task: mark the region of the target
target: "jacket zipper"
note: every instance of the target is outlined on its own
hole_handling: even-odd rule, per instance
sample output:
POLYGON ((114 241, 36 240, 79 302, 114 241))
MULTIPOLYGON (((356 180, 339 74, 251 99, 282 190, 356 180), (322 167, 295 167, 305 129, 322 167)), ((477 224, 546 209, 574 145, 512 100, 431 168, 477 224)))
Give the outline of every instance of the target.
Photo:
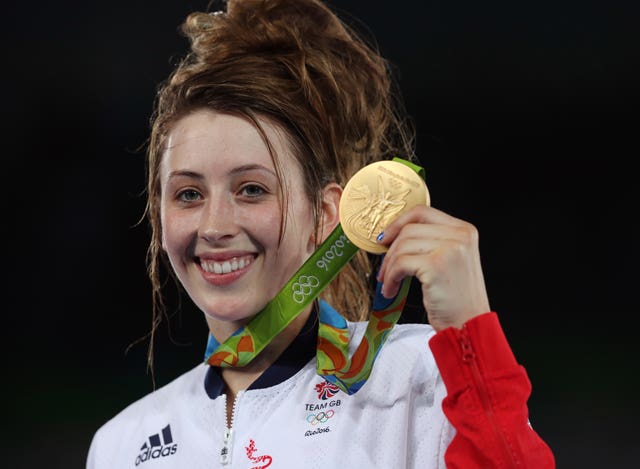
POLYGON ((499 428, 496 417, 489 399, 489 394, 484 380, 480 372, 475 353, 472 347, 469 337, 466 325, 463 325, 458 338, 462 351, 462 355, 463 361, 469 365, 473 376, 475 387, 476 388, 486 415, 490 423, 497 440, 499 443, 505 456, 508 460, 509 466, 514 468, 518 467, 518 463, 516 462, 503 433, 499 428))
POLYGON ((225 411, 225 428, 223 434, 223 442, 220 454, 220 461, 222 465, 227 465, 231 464, 231 460, 233 437, 233 427, 238 404, 238 402, 243 392, 241 390, 236 396, 232 408, 231 419, 228 425, 226 420, 227 396, 225 393, 223 402, 225 411))

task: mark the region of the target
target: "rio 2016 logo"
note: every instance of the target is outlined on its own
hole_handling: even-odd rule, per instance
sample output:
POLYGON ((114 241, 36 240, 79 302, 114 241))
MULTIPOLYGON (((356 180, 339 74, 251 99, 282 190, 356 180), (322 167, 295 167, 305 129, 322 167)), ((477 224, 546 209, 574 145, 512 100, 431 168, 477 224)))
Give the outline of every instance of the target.
POLYGON ((318 278, 314 276, 306 276, 304 275, 299 277, 297 282, 293 283, 292 287, 293 293, 292 299, 297 303, 301 304, 305 301, 306 297, 310 296, 315 288, 319 286, 320 283, 318 278))
POLYGON ((335 413, 332 409, 325 412, 323 411, 316 413, 311 413, 306 416, 306 421, 312 425, 318 425, 316 424, 326 423, 329 419, 333 417, 335 413))

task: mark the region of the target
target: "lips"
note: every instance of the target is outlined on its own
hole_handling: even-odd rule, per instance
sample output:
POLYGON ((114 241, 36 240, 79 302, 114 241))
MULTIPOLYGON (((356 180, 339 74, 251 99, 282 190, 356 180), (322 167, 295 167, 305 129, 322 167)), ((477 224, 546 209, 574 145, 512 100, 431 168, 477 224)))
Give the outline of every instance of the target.
POLYGON ((200 259, 200 266, 202 270, 208 273, 221 274, 228 274, 245 268, 253 261, 254 257, 252 254, 239 257, 235 257, 225 260, 200 259))

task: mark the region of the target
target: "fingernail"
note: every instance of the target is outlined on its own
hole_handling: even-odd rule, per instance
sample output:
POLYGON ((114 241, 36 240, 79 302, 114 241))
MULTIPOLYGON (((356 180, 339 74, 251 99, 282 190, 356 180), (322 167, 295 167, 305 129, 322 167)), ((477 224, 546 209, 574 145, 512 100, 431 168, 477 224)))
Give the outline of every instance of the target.
POLYGON ((383 240, 384 236, 384 232, 381 232, 376 238, 377 243, 378 242, 381 242, 383 240))

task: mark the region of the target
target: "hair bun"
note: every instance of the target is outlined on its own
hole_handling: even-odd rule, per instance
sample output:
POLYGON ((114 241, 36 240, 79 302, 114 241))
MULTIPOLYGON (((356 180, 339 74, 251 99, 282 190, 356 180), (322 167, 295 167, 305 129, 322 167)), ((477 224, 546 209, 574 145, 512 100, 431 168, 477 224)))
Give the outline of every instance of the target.
MULTIPOLYGON (((339 20, 322 2, 314 0, 232 0, 228 2, 227 12, 218 11, 210 13, 197 12, 189 15, 183 27, 183 31, 192 43, 192 49, 204 59, 209 54, 220 54, 220 50, 214 47, 216 42, 220 43, 233 44, 233 51, 238 54, 254 53, 258 54, 308 52, 312 49, 321 49, 338 51, 351 41, 350 35, 339 20)), ((216 60, 220 60, 220 55, 216 55, 216 60)))

